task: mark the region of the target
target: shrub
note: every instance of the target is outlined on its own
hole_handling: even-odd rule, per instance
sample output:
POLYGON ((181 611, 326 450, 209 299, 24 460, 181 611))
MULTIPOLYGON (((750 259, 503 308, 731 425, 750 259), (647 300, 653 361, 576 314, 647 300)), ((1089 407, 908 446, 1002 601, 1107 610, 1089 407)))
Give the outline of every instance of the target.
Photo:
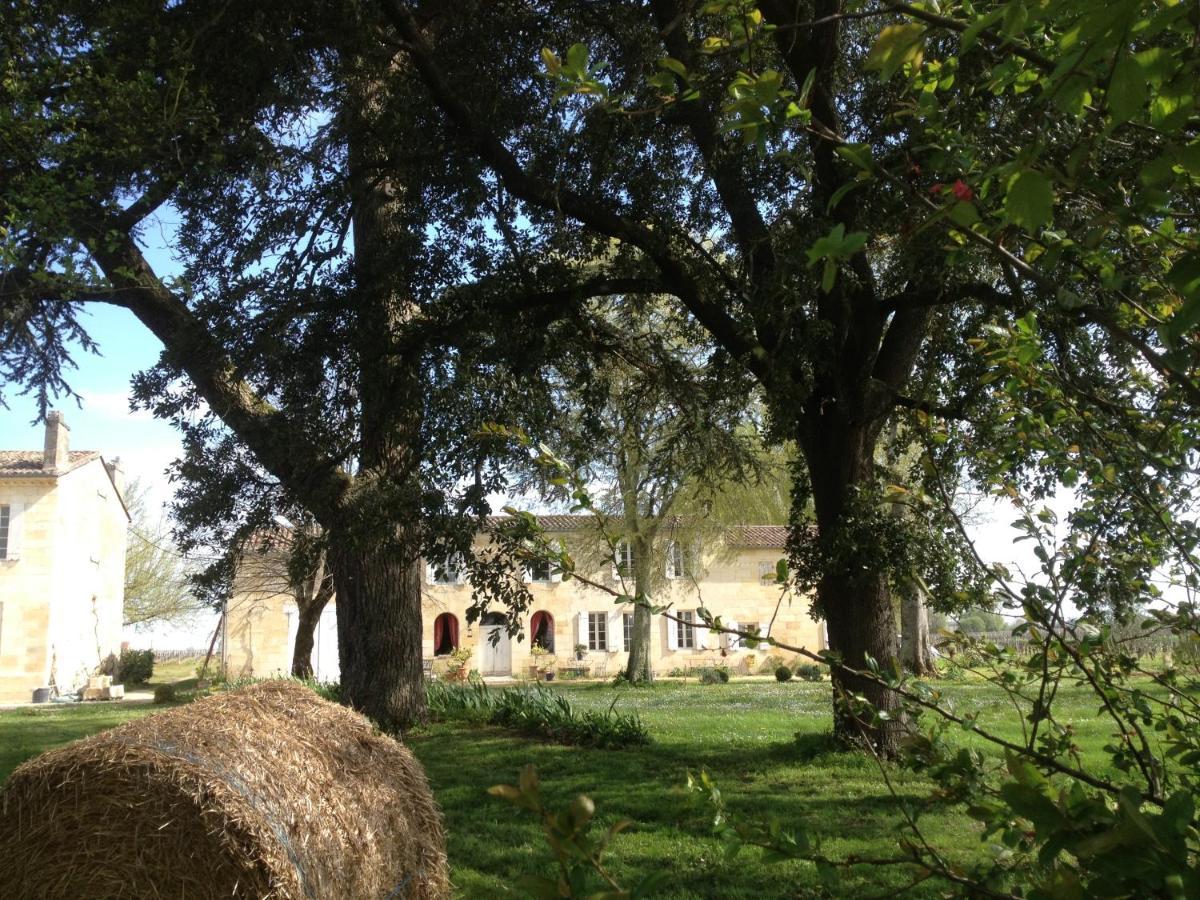
POLYGON ((154 659, 152 650, 127 650, 122 650, 119 657, 110 654, 100 665, 100 673, 112 676, 115 682, 136 684, 148 682, 153 675, 154 659))
POLYGON ((699 678, 701 684, 707 684, 728 683, 730 677, 728 668, 723 666, 700 669, 699 678))
POLYGON ((779 665, 775 671, 775 677, 778 682, 786 682, 791 680, 792 676, 792 671, 787 665, 779 665))
POLYGON ((307 679, 302 679, 300 682, 309 688, 320 697, 331 702, 337 703, 341 703, 340 682, 325 682, 319 681, 314 678, 307 679))
POLYGON ((176 688, 173 682, 156 686, 153 697, 154 704, 163 704, 176 702, 178 698, 176 688))
POLYGON ((615 748, 649 743, 649 736, 638 715, 616 712, 611 706, 607 710, 578 712, 564 695, 539 685, 493 691, 483 684, 458 685, 433 681, 427 687, 427 704, 432 717, 443 719, 456 719, 502 726, 524 733, 544 737, 565 744, 615 748))
POLYGON ((823 680, 823 667, 817 664, 804 664, 797 667, 796 674, 803 680, 811 682, 817 682, 823 680))

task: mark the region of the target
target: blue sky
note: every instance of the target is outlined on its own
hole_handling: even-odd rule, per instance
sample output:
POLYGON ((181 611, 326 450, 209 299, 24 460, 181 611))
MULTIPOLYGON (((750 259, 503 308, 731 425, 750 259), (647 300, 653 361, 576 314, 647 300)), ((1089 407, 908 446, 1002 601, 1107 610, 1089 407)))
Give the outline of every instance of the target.
MULTIPOLYGON (((100 451, 106 458, 120 457, 128 478, 138 477, 150 483, 154 497, 163 502, 170 496, 164 470, 182 451, 178 434, 170 424, 156 420, 147 412, 131 413, 129 407, 131 376, 155 363, 162 348, 157 339, 129 311, 101 304, 87 304, 81 318, 99 348, 99 356, 77 348, 72 356, 77 368, 67 372, 69 385, 81 396, 79 401, 63 396, 54 406, 63 412, 70 431, 71 448, 100 451)), ((5 393, 9 408, 0 410, 0 449, 40 449, 43 444, 43 425, 32 424, 37 414, 34 396, 20 396, 13 385, 6 385, 5 393)), ((174 275, 179 271, 169 251, 171 223, 162 217, 147 228, 142 242, 148 258, 160 275, 174 275)))

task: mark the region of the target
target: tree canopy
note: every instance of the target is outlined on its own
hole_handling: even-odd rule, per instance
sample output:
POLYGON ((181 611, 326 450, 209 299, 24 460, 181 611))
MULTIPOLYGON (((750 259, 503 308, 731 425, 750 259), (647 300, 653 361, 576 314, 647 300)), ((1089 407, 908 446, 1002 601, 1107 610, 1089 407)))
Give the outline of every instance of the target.
MULTIPOLYGON (((417 620, 414 558, 426 536, 395 523, 432 522, 481 505, 502 469, 468 438, 483 421, 535 421, 546 394, 536 371, 589 297, 666 296, 714 342, 705 363, 716 376, 746 373, 762 390, 774 439, 795 442, 792 577, 815 592, 835 652, 854 668, 896 657, 889 587, 897 565, 948 557, 910 552, 923 533, 951 543, 962 537, 941 495, 964 470, 983 484, 1036 500, 1062 484, 1082 494, 1069 530, 1104 553, 1078 577, 1084 602, 1130 603, 1148 590, 1149 574, 1195 542, 1178 520, 1194 496, 1188 456, 1195 445, 1197 281, 1194 11, 1186 4, 1050 2, 849 3, 650 0, 647 4, 292 4, 284 14, 196 0, 159 9, 121 2, 100 7, 63 1, 6 4, 4 106, 3 377, 39 391, 63 391, 68 343, 87 341, 76 313, 88 301, 127 306, 165 343, 163 365, 139 381, 140 396, 166 417, 206 409, 253 460, 324 524, 330 539, 348 697, 392 723, 419 716, 412 645, 377 693, 365 675, 417 620), (888 474, 875 461, 881 434, 899 416, 925 445, 910 485, 922 523, 889 514, 888 474), (138 246, 139 227, 164 202, 179 212, 184 277, 177 284, 151 273, 138 246)), ((897 730, 885 719, 869 724, 839 708, 838 731, 892 748, 897 730)), ((888 709, 895 699, 875 683, 837 674, 834 687, 888 709)), ((983 566, 964 550, 953 577, 972 582, 983 566)))

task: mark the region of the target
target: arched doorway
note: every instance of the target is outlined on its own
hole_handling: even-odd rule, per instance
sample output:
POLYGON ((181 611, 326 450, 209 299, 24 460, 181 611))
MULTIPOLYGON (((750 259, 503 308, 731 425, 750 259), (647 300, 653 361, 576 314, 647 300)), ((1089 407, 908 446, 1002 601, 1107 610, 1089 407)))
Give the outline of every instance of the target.
POLYGON ((484 613, 481 619, 481 637, 479 650, 480 660, 480 670, 483 675, 511 675, 511 640, 507 632, 505 618, 501 613, 484 613))
POLYGON ((550 613, 545 611, 538 611, 531 616, 530 627, 531 645, 542 648, 553 654, 555 642, 554 621, 550 613))
POLYGON ((457 617, 450 613, 442 613, 435 618, 433 627, 434 641, 434 656, 440 656, 449 655, 459 648, 459 633, 457 617))

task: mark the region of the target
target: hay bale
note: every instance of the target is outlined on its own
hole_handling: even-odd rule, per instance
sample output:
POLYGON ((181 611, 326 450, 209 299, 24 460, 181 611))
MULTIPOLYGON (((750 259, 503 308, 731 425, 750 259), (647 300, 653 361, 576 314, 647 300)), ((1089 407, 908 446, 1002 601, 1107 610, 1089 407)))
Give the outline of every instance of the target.
POLYGON ((343 898, 439 898, 449 895, 442 823, 422 769, 409 750, 391 738, 377 733, 363 716, 322 699, 295 682, 271 680, 139 719, 46 753, 20 766, 0 790, 0 897, 343 898))

